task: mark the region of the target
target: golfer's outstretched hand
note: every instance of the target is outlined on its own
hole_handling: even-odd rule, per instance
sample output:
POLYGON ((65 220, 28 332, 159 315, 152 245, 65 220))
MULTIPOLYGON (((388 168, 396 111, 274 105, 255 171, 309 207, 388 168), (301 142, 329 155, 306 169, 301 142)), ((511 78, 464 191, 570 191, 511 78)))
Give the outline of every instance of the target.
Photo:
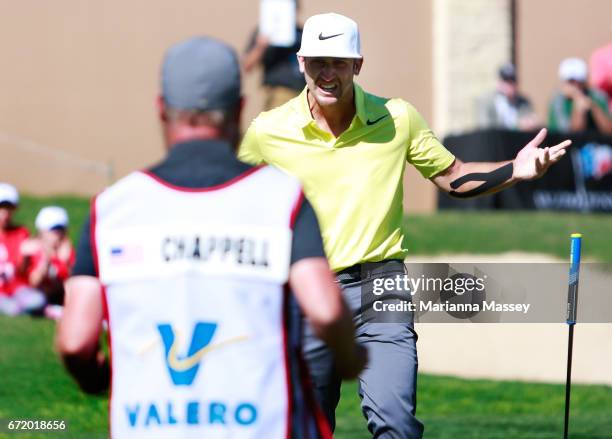
POLYGON ((539 148, 547 134, 547 129, 541 129, 539 133, 524 147, 521 149, 514 160, 514 166, 513 177, 517 180, 532 180, 542 177, 550 166, 559 161, 565 153, 567 148, 572 144, 571 140, 566 140, 552 147, 539 148))

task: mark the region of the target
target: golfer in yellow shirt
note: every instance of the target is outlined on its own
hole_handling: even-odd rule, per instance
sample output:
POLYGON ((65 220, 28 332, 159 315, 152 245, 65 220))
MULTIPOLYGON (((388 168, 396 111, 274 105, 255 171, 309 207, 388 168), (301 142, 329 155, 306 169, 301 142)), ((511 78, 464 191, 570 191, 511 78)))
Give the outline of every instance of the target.
MULTIPOLYGON (((353 80, 363 66, 358 26, 354 21, 341 15, 330 13, 310 17, 305 24, 298 58, 307 86, 300 95, 282 106, 257 116, 245 135, 239 153, 240 159, 252 163, 269 163, 299 178, 319 218, 327 256, 355 316, 358 341, 368 347, 370 363, 361 375, 359 393, 370 432, 377 438, 421 438, 424 426, 416 419, 416 377, 417 367, 416 336, 412 322, 379 324, 362 319, 364 309, 372 304, 362 303, 362 290, 378 278, 393 277, 404 272, 403 260, 407 251, 403 244, 403 174, 407 163, 416 167, 423 176, 453 196, 464 198, 495 192, 522 180, 538 178, 565 153, 569 140, 550 148, 538 148, 546 136, 544 129, 511 161, 495 163, 465 163, 452 155, 438 140, 415 108, 406 101, 379 97, 363 91, 353 80)), ((319 402, 333 427, 340 386, 329 352, 306 325, 304 337, 304 349, 319 402)))

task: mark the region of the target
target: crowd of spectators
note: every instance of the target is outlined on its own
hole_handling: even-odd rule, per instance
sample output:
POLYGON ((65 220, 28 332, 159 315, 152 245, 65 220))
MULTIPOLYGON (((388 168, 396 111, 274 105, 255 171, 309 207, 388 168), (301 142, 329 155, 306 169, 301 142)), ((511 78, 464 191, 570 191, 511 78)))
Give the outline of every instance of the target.
MULTIPOLYGON (((549 103, 547 127, 552 131, 564 133, 572 133, 589 131, 612 135, 612 43, 595 51, 591 58, 591 72, 583 59, 573 57, 562 60, 558 68, 559 86, 549 103)), ((479 128, 494 128, 525 131, 532 131, 545 125, 537 118, 530 100, 519 91, 519 84, 515 65, 508 63, 499 68, 497 86, 495 91, 484 96, 477 101, 476 112, 477 124, 479 128)))
POLYGON ((19 193, 15 187, 7 183, 0 183, 0 314, 12 315, 27 314, 58 319, 61 315, 64 296, 63 282, 69 275, 75 259, 75 253, 67 233, 69 219, 66 210, 57 206, 47 206, 40 210, 35 221, 36 233, 32 236, 27 228, 14 223, 14 214, 19 205, 19 193))

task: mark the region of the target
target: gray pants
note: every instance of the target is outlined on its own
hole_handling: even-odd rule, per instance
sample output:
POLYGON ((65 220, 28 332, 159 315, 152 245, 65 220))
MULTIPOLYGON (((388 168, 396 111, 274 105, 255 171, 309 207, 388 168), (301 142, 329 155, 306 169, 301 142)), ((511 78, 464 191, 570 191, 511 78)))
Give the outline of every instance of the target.
MULTIPOLYGON (((340 283, 346 300, 353 312, 357 341, 369 350, 369 363, 359 377, 359 393, 363 413, 367 421, 367 425, 374 438, 395 439, 422 438, 423 426, 415 417, 416 405, 416 384, 418 364, 416 346, 417 336, 412 323, 375 323, 363 321, 361 314, 361 293, 364 286, 375 278, 397 275, 398 262, 386 262, 391 272, 366 276, 356 281, 344 281, 340 283)), ((310 326, 305 322, 303 343, 304 355, 309 367, 316 398, 333 428, 335 424, 335 410, 339 401, 341 382, 335 371, 333 356, 324 343, 315 336, 310 326)))

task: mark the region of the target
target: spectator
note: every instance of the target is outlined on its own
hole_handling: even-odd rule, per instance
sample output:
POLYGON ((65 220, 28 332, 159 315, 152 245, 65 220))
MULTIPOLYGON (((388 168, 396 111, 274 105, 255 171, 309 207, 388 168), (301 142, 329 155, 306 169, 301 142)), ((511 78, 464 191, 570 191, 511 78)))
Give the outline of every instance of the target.
POLYGON ((29 288, 26 281, 20 276, 17 269, 20 255, 20 246, 28 239, 29 233, 25 227, 15 225, 12 220, 15 211, 19 203, 19 194, 15 187, 6 183, 0 183, 0 314, 14 315, 41 310, 44 305, 44 297, 41 293, 29 288))
POLYGON ((570 132, 597 131, 606 134, 612 134, 612 118, 609 113, 607 99, 603 93, 588 87, 587 83, 588 71, 585 61, 578 58, 567 58, 561 62, 559 69, 559 77, 562 82, 560 91, 553 98, 549 107, 549 129, 565 133, 570 132))
POLYGON ((66 233, 69 223, 68 215, 64 208, 53 206, 49 206, 41 209, 36 218, 35 224, 38 232, 37 237, 25 241, 21 247, 21 256, 20 269, 30 286, 42 292, 45 296, 47 304, 44 314, 52 318, 59 318, 64 299, 64 292, 63 283, 69 276, 76 257, 70 240, 66 233))
POLYGON ((610 43, 595 50, 591 56, 590 61, 590 82, 592 86, 601 90, 607 95, 609 106, 609 111, 612 112, 612 41, 610 43))
POLYGON ((270 45, 268 38, 260 33, 258 29, 254 31, 242 60, 243 69, 248 73, 252 72, 260 64, 263 68, 263 84, 265 91, 264 111, 277 107, 298 95, 306 86, 302 72, 300 72, 296 54, 299 49, 302 33, 302 27, 296 23, 295 30, 296 35, 293 45, 289 47, 279 47, 270 45))
POLYGON ((477 121, 479 128, 499 128, 503 129, 527 131, 533 130, 541 125, 534 111, 531 103, 526 97, 519 93, 516 70, 515 65, 508 63, 499 68, 499 77, 496 90, 480 99, 477 105, 477 121))

